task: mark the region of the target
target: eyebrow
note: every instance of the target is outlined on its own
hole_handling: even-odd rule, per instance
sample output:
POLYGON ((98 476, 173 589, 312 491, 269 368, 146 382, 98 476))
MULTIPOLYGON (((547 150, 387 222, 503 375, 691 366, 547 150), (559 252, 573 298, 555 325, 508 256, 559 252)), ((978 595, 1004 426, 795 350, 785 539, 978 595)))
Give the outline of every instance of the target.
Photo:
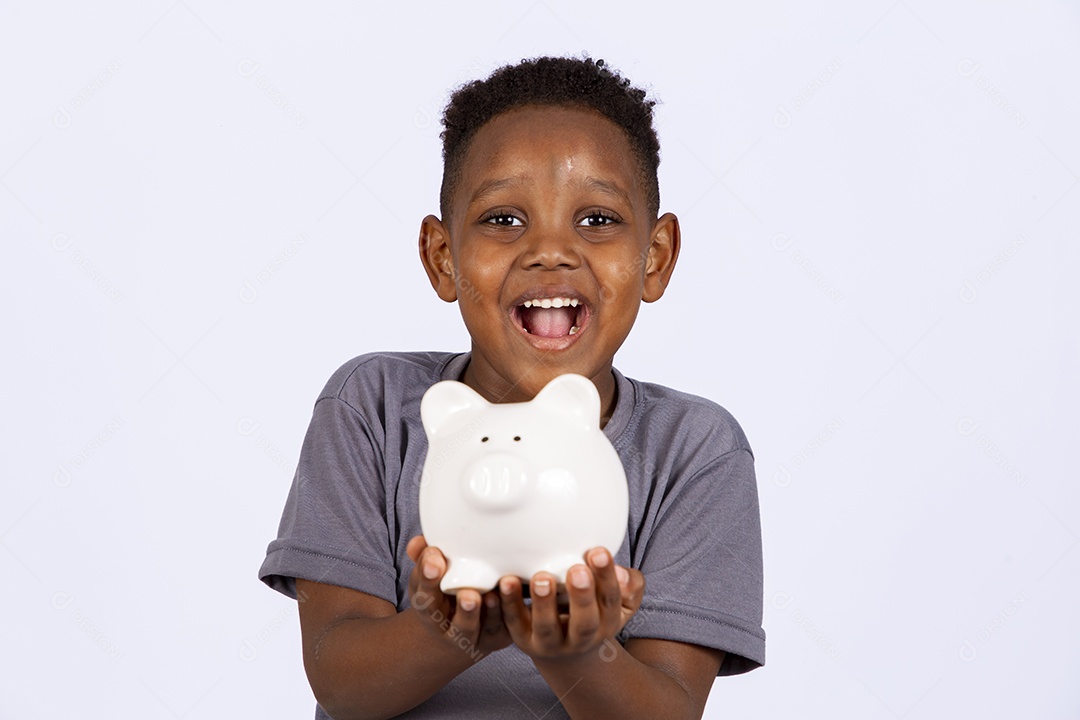
POLYGON ((470 201, 470 205, 484 198, 499 191, 507 188, 528 185, 533 183, 524 176, 511 176, 506 178, 493 179, 483 182, 474 194, 470 201))
POLYGON ((589 189, 613 196, 622 201, 628 206, 632 207, 633 205, 627 192, 614 182, 592 177, 588 177, 584 182, 584 186, 589 189))

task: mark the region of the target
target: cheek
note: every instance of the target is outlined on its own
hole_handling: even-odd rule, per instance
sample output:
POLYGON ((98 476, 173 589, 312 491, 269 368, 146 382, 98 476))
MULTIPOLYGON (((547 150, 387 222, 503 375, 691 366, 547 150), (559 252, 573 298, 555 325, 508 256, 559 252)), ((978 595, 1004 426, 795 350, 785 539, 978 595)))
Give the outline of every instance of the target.
POLYGON ((479 312, 481 307, 488 306, 497 307, 502 283, 506 273, 500 270, 502 264, 488 255, 482 258, 474 254, 463 252, 456 260, 455 282, 462 311, 472 314, 479 312))
POLYGON ((625 289, 642 286, 644 276, 646 259, 643 255, 639 255, 624 252, 606 259, 602 264, 604 271, 605 284, 614 288, 625 289))

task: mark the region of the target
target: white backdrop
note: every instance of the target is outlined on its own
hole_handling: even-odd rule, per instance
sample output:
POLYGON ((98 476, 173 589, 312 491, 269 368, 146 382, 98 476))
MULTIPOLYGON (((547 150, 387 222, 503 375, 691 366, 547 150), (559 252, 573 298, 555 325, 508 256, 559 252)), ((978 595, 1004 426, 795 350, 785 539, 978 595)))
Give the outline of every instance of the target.
POLYGON ((659 96, 662 206, 683 220, 684 250, 667 297, 644 311, 615 364, 627 374, 700 394, 724 404, 742 423, 756 452, 764 532, 766 668, 715 682, 707 718, 1076 718, 1079 714, 1080 494, 1070 448, 1077 437, 1080 186, 1080 8, 1064 2, 995 3, 882 0, 807 8, 804 3, 736 4, 708 12, 680 3, 479 3, 370 7, 154 2, 5 4, 0 13, 0 225, 4 322, 0 571, 4 575, 0 718, 310 718, 314 703, 303 675, 295 603, 263 587, 255 575, 278 521, 313 402, 331 371, 365 350, 467 349, 461 318, 431 292, 414 250, 420 218, 436 209, 440 171, 438 114, 450 88, 527 55, 590 52, 659 96))

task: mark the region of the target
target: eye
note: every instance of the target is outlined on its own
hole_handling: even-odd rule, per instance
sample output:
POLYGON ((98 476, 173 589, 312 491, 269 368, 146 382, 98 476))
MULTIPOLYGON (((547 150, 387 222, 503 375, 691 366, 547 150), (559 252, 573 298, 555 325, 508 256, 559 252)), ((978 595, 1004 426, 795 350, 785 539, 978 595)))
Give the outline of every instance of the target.
POLYGON ((520 441, 522 437, 518 436, 513 437, 514 441, 520 441))
POLYGON ((578 224, 585 227, 596 228, 605 227, 619 223, 620 219, 610 212, 597 209, 591 211, 580 220, 578 224))
POLYGON ((485 436, 481 438, 481 442, 487 442, 489 439, 489 437, 485 436))
POLYGON ((524 225, 523 221, 515 215, 505 210, 500 209, 492 211, 484 215, 481 219, 480 223, 502 227, 519 227, 524 225))

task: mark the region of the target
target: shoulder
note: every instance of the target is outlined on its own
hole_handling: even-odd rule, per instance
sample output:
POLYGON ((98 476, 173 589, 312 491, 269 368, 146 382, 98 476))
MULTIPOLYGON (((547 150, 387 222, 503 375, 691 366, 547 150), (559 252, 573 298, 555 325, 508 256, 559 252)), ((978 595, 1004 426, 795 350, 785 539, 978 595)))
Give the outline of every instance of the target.
POLYGON ((381 405, 389 401, 406 402, 415 394, 418 398, 432 385, 440 379, 440 375, 448 362, 458 354, 446 352, 372 352, 355 357, 342 365, 333 373, 320 394, 318 401, 337 399, 359 410, 364 406, 381 405))
POLYGON ((743 449, 752 456, 752 449, 741 425, 726 408, 712 400, 663 385, 626 378, 634 393, 634 415, 626 431, 633 436, 632 442, 655 446, 660 442, 668 447, 674 445, 696 454, 716 457, 743 449))

